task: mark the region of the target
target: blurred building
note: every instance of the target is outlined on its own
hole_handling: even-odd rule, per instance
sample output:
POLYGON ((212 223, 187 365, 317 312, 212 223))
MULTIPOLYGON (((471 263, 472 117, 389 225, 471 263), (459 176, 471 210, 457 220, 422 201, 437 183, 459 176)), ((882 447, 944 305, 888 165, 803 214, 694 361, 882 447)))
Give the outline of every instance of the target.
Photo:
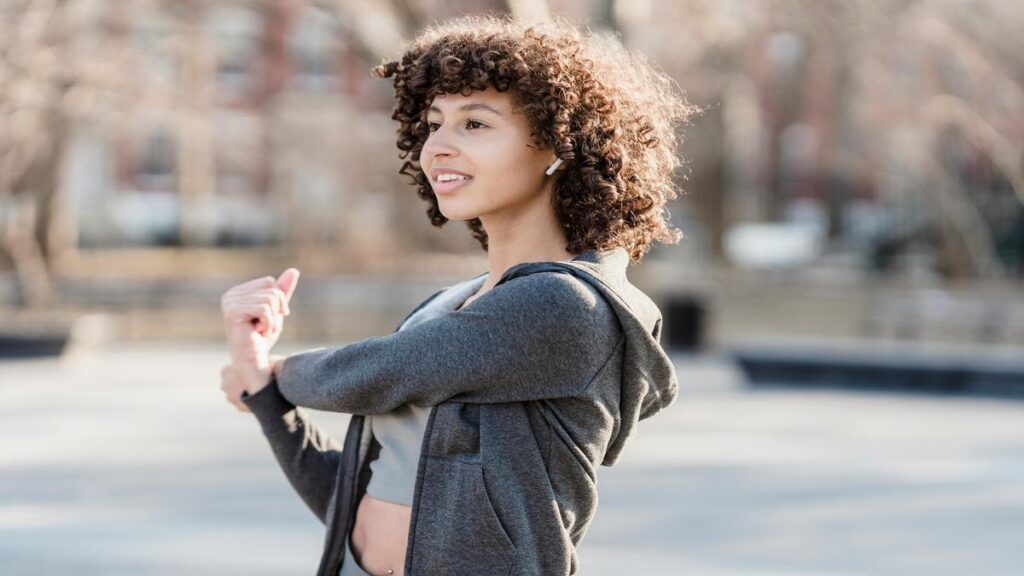
MULTIPOLYGON (((655 246, 652 257, 711 266, 800 269, 821 265, 846 268, 851 273, 921 273, 933 279, 1020 277, 1024 270, 1024 74, 1020 58, 1024 5, 987 0, 968 5, 950 0, 849 2, 798 0, 405 1, 223 0, 217 2, 140 0, 115 13, 97 0, 72 0, 62 5, 73 38, 62 43, 45 37, 21 51, 24 61, 0 71, 0 89, 19 134, 49 134, 54 141, 33 147, 58 159, 38 164, 37 175, 59 165, 58 192, 41 194, 38 219, 47 223, 49 206, 60 206, 65 243, 82 248, 133 246, 327 246, 334 258, 373 260, 410 250, 460 252, 476 246, 459 221, 438 232, 425 218, 426 206, 398 176, 390 83, 370 77, 370 68, 426 24, 465 12, 556 13, 592 29, 609 30, 664 69, 705 113, 683 129, 685 169, 678 174, 685 195, 670 203, 672 222, 687 235, 678 247, 655 246), (8 86, 3 79, 16 78, 34 86, 8 86)), ((35 4, 23 1, 7 11, 28 21, 35 4)), ((14 192, 38 193, 51 185, 14 182, 14 192)), ((42 252, 52 255, 47 239, 60 235, 41 232, 42 252)))
MULTIPOLYGON (((450 224, 446 235, 431 227, 425 215, 426 206, 399 178, 390 82, 374 79, 369 72, 383 50, 396 57, 400 45, 371 46, 368 41, 391 17, 412 28, 433 19, 465 12, 491 12, 509 8, 502 2, 479 0, 451 6, 444 2, 399 3, 398 13, 378 12, 380 6, 296 0, 139 3, 130 6, 112 23, 101 2, 80 2, 75 35, 79 47, 117 41, 127 63, 123 103, 114 116, 77 115, 71 125, 59 187, 75 247, 83 249, 134 246, 333 246, 351 260, 388 256, 404 247, 469 249, 475 244, 460 222, 450 224), (362 19, 345 18, 357 10, 362 19)), ((569 11, 586 18, 585 3, 567 2, 569 11)))
POLYGON ((380 144, 379 153, 391 153, 381 137, 366 142, 365 125, 369 116, 386 139, 390 135, 388 85, 369 77, 370 62, 354 48, 345 23, 335 14, 305 2, 223 3, 149 4, 122 20, 129 29, 127 37, 142 96, 116 124, 83 123, 75 126, 61 187, 77 215, 79 246, 168 245, 201 246, 268 244, 289 241, 335 241, 346 235, 350 217, 366 216, 385 195, 363 195, 361 162, 351 160, 349 146, 380 144), (370 203, 353 211, 344 208, 370 203), (302 218, 288 218, 297 210, 302 218))
POLYGON ((688 235, 711 260, 753 267, 800 267, 829 260, 854 263, 854 269, 887 273, 914 268, 945 278, 1021 276, 1024 266, 1024 66, 1018 56, 1024 47, 1016 31, 1024 22, 1024 6, 991 0, 968 4, 946 0, 846 2, 748 0, 708 1, 645 0, 617 3, 618 24, 629 44, 647 54, 671 74, 706 113, 686 130, 685 153, 690 169, 682 211, 693 221, 688 235), (729 250, 732 233, 742 238, 734 244, 747 247, 755 236, 754 252, 729 250))

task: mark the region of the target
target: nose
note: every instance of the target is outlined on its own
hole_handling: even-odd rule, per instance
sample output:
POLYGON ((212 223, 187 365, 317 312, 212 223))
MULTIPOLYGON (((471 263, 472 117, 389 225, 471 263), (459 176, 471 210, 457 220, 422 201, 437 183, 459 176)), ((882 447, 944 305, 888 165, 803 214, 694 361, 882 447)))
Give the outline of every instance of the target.
POLYGON ((421 155, 432 159, 436 157, 450 157, 459 155, 458 147, 454 145, 448 128, 442 125, 429 135, 424 144, 421 155))

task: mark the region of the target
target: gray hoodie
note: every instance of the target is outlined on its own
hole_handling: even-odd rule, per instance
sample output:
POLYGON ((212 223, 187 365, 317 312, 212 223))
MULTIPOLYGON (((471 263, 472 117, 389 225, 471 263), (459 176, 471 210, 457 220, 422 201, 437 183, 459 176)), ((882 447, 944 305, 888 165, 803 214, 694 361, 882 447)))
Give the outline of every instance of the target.
MULTIPOLYGON (((318 575, 335 576, 341 564, 346 539, 379 448, 362 415, 385 413, 405 403, 432 407, 424 435, 414 492, 405 573, 411 576, 476 574, 557 575, 578 573, 577 547, 597 510, 597 465, 614 465, 639 422, 671 404, 677 393, 675 369, 659 342, 663 317, 652 300, 626 280, 627 252, 620 247, 607 252, 587 251, 566 262, 529 262, 511 266, 492 289, 464 307, 403 330, 341 346, 315 349, 288 356, 265 389, 242 397, 258 421, 290 483, 328 529, 318 575), (298 406, 353 414, 342 448, 314 425, 298 406)), ((409 316, 443 291, 422 302, 409 316)))

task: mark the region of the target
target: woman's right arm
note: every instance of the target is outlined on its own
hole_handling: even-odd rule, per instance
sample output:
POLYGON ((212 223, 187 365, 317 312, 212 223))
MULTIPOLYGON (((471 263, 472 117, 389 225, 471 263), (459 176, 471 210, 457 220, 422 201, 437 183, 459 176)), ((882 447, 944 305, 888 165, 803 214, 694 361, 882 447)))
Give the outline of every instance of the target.
MULTIPOLYGON (((244 391, 235 396, 256 418, 271 447, 272 452, 293 488, 316 516, 326 525, 326 515, 333 493, 342 454, 341 446, 313 422, 304 408, 298 407, 282 396, 275 380, 253 394, 244 391)), ((442 289, 433 293, 412 310, 401 322, 396 331, 414 314, 446 290, 442 289)), ((277 364, 284 356, 270 355, 271 371, 278 369, 277 364)), ((224 377, 235 377, 232 370, 224 377)))
POLYGON ((340 446, 311 420, 303 408, 297 407, 282 396, 275 383, 271 383, 254 394, 242 393, 241 400, 257 419, 276 459, 291 485, 314 514, 326 525, 326 516, 333 490, 342 451, 340 446))

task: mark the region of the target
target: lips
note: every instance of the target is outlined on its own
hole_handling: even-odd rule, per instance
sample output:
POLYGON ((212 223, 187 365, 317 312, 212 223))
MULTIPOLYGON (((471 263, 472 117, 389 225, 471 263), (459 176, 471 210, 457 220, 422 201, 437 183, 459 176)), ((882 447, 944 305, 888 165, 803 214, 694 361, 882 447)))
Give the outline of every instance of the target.
POLYGON ((466 185, 472 180, 472 176, 461 171, 447 166, 433 166, 429 172, 429 179, 432 187, 436 194, 447 194, 461 188, 466 185), (453 175, 463 177, 460 179, 454 179, 443 181, 438 181, 438 178, 445 175, 453 175))
POLYGON ((430 177, 431 181, 436 182, 438 177, 445 174, 452 174, 469 178, 471 175, 455 169, 443 166, 433 166, 430 171, 430 177))
POLYGON ((436 194, 448 194, 467 185, 473 180, 470 176, 465 179, 445 181, 443 182, 431 181, 432 186, 436 194))

